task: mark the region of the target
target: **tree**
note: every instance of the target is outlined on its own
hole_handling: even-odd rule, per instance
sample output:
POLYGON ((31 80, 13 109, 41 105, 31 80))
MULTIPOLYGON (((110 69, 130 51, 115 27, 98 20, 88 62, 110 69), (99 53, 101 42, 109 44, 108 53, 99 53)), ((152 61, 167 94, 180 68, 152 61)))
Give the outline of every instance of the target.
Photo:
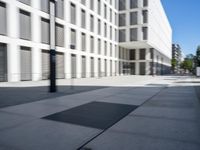
POLYGON ((171 61, 172 68, 174 69, 177 65, 177 63, 178 63, 176 59, 173 58, 171 61))
POLYGON ((192 54, 188 54, 190 55, 187 55, 185 59, 181 64, 181 68, 185 70, 186 71, 187 70, 191 72, 194 70, 194 60, 195 56, 192 54))
POLYGON ((178 62, 174 57, 171 61, 172 70, 175 74, 175 69, 178 63, 178 62))
POLYGON ((171 61, 171 64, 173 68, 177 65, 177 60, 173 58, 171 61))
POLYGON ((200 44, 197 48, 196 55, 196 60, 195 58, 196 66, 199 67, 200 67, 200 44))
POLYGON ((181 64, 181 68, 185 70, 189 70, 191 72, 193 69, 193 61, 191 60, 184 60, 181 64))

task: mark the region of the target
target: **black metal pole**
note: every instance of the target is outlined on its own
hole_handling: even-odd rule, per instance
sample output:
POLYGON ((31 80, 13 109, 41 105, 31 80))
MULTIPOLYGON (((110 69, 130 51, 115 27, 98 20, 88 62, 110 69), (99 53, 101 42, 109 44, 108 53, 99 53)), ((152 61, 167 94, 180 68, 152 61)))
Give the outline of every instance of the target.
POLYGON ((55 41, 55 4, 56 0, 49 0, 49 4, 50 18, 50 35, 49 33, 50 37, 50 60, 49 58, 50 62, 50 87, 49 92, 53 93, 57 91, 56 84, 56 58, 55 41))

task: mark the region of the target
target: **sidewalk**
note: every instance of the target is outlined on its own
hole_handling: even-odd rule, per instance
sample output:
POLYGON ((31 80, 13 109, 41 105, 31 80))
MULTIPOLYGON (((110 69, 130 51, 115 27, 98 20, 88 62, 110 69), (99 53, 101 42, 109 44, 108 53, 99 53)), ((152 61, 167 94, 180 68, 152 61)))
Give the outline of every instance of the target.
MULTIPOLYGON (((200 140, 198 107, 199 103, 193 85, 199 85, 199 83, 193 83, 190 81, 195 80, 187 77, 157 77, 153 79, 144 80, 135 84, 128 82, 128 78, 123 78, 122 86, 116 84, 111 87, 97 89, 80 93, 52 98, 34 102, 4 108, 0 109, 0 149, 5 150, 75 150, 79 148, 83 149, 102 150, 157 150, 200 150, 200 140), (136 108, 122 119, 108 128, 104 129, 100 127, 91 127, 91 117, 96 123, 102 119, 108 122, 115 118, 118 119, 116 114, 124 113, 123 108, 129 108, 133 106, 136 108), (76 123, 70 123, 42 118, 51 115, 55 116, 57 112, 59 117, 54 119, 61 119, 68 117, 71 119, 78 117, 86 118, 90 115, 90 119, 85 119, 81 122, 76 123), (92 103, 98 102, 96 108, 101 113, 98 113, 94 110, 89 110, 89 114, 87 109, 79 106, 87 106, 92 103), (109 119, 109 116, 105 115, 112 113, 113 117, 109 119), (85 112, 80 114, 69 113, 71 112, 85 112), (107 108, 113 108, 117 111, 111 111, 107 108), (63 112, 68 114, 62 117, 63 112), (84 121, 85 126, 81 125, 84 121), (104 107, 99 106, 104 105, 104 107)), ((71 120, 75 122, 78 120, 71 120)))
POLYGON ((7 82, 1 83, 0 81, 0 108, 17 105, 22 104, 39 101, 42 100, 52 98, 56 98, 68 95, 79 93, 96 90, 98 89, 110 87, 132 86, 143 85, 143 83, 153 82, 151 81, 156 79, 155 78, 151 76, 117 76, 119 77, 97 78, 73 79, 61 80, 57 80, 57 92, 52 94, 48 92, 49 88, 49 82, 48 80, 33 82, 32 81, 20 82, 9 83, 7 82))

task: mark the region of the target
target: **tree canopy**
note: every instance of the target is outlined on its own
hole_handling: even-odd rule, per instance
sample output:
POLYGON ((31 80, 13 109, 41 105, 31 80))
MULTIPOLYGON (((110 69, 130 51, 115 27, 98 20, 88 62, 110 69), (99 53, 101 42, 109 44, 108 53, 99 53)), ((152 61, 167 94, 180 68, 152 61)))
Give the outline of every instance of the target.
POLYGON ((195 56, 192 54, 188 54, 185 59, 181 64, 181 68, 185 70, 190 70, 188 71, 192 72, 194 68, 194 60, 195 56))
POLYGON ((171 64, 173 68, 178 64, 176 63, 178 63, 176 59, 173 58, 171 61, 171 64))

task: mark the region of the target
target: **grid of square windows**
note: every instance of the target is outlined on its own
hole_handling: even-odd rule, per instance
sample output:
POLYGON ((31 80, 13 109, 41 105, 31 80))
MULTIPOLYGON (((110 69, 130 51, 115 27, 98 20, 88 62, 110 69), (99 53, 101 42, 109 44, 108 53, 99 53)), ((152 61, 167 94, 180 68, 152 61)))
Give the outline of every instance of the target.
MULTIPOLYGON (((74 1, 70 1, 69 12, 69 22, 75 25, 70 25, 70 29, 67 27, 65 27, 64 12, 64 0, 57 0, 56 7, 56 17, 57 17, 55 26, 56 46, 64 47, 65 43, 65 35, 68 31, 67 39, 69 39, 69 43, 67 44, 67 48, 74 49, 79 49, 83 51, 90 51, 90 48, 92 53, 102 54, 113 57, 114 56, 118 56, 118 46, 117 44, 118 40, 122 42, 126 42, 126 40, 134 41, 138 40, 138 32, 142 32, 139 36, 142 40, 148 40, 148 28, 145 24, 138 29, 136 25, 138 24, 137 20, 139 20, 139 23, 148 23, 148 10, 145 8, 142 9, 142 13, 135 8, 148 6, 148 0, 141 0, 142 2, 138 3, 139 0, 120 0, 116 2, 115 0, 89 0, 79 0, 79 3, 74 1), (129 13, 120 12, 121 15, 120 18, 115 9, 116 8, 120 10, 131 9, 129 13), (120 28, 119 32, 116 26, 114 26, 118 24, 121 26, 132 25, 128 29, 120 28), (78 19, 77 12, 81 13, 81 17, 80 22, 78 19), (92 11, 88 11, 86 6, 91 6, 92 11), (127 6, 127 1, 130 3, 130 8, 126 8, 127 6), (92 17, 91 25, 89 20, 90 16, 92 17), (81 43, 80 48, 77 43, 81 43), (103 8, 106 10, 104 15, 103 8), (124 19, 129 17, 130 20, 124 19), (84 28, 79 30, 79 27, 84 28), (90 30, 93 32, 86 32, 90 30), (143 18, 138 18, 140 16, 143 18), (125 34, 130 34, 128 36, 125 34), (92 37, 90 42, 90 37, 92 37), (125 20, 123 23, 123 19, 125 20), (120 35, 118 38, 118 34, 120 35)), ((18 4, 19 28, 19 38, 23 40, 32 40, 32 35, 35 29, 32 26, 32 21, 35 19, 33 13, 32 15, 32 10, 24 9, 31 6, 33 0, 17 0, 17 3, 24 3, 19 5, 18 4)), ((44 44, 50 44, 49 35, 49 31, 50 27, 49 23, 49 19, 47 15, 43 13, 40 22, 40 30, 41 42, 44 44)), ((5 21, 0 22, 0 35, 6 35, 7 31, 6 27, 7 19, 6 3, 0 1, 0 18, 5 21)), ((49 0, 42 0, 40 3, 40 9, 44 12, 49 13, 49 0)), ((123 57, 127 57, 125 53, 123 53, 123 57)), ((108 66, 110 60, 108 58, 108 66)))
MULTIPOLYGON (((112 10, 116 8, 116 7, 109 6, 114 3, 117 5, 117 3, 110 0, 109 2, 105 2, 105 10, 106 8, 105 19, 107 20, 103 20, 99 17, 96 18, 96 16, 91 14, 89 15, 91 18, 90 27, 89 27, 92 32, 97 32, 100 36, 101 34, 103 35, 110 40, 114 40, 113 39, 117 40, 117 32, 116 21, 118 20, 117 15, 118 17, 116 10, 112 10), (98 23, 97 26, 97 31, 94 31, 96 26, 95 21, 97 19, 98 23), (115 22, 114 23, 116 24, 109 24, 111 23, 115 22), (115 16, 113 20, 113 15, 115 16)), ((21 31, 20 35, 20 39, 31 40, 32 33, 31 26, 32 25, 31 20, 31 12, 27 12, 23 10, 20 10, 21 21, 20 22, 20 31, 21 31), (26 30, 22 30, 23 27, 26 30), (24 21, 26 23, 21 23, 24 21)), ((45 44, 50 44, 49 33, 50 27, 50 23, 49 18, 43 17, 45 18, 41 17, 41 42, 45 44)), ((55 26, 56 46, 64 47, 65 37, 65 26, 61 21, 61 24, 57 22, 55 26)), ((70 49, 77 49, 77 37, 79 34, 79 30, 77 33, 76 28, 72 28, 68 31, 70 31, 69 46, 70 49)), ((77 3, 70 2, 70 7, 69 11, 70 17, 70 23, 76 25, 80 22, 76 21, 77 15, 77 3)), ((56 17, 59 17, 60 19, 64 19, 64 0, 58 0, 56 4, 57 9, 56 10, 56 17)), ((102 38, 102 37, 98 39, 96 36, 91 36, 91 42, 92 40, 90 47, 92 49, 91 52, 93 53, 95 48, 94 44, 96 40, 100 48, 97 52, 97 53, 102 54, 101 50, 102 46, 101 44, 102 38)), ((88 29, 86 19, 86 15, 87 17, 86 11, 83 6, 79 9, 81 9, 81 17, 80 26, 85 29, 88 29)), ((87 36, 85 35, 89 33, 84 33, 80 32, 81 38, 81 44, 80 48, 82 51, 86 51, 86 42, 87 36)), ((40 2, 40 4, 41 10, 44 12, 49 13, 49 2, 48 0, 44 0, 40 2)), ((97 12, 100 16, 101 14, 101 10, 103 5, 103 1, 101 0, 97 0, 97 12)), ((92 10, 93 9, 95 4, 93 0, 92 0, 88 3, 84 0, 80 0, 80 3, 84 5, 90 5, 92 10)), ((31 0, 18 0, 18 1, 31 6, 31 0)), ((112 46, 117 47, 114 43, 114 41, 105 44, 111 48, 114 47, 112 46)), ((104 53, 109 54, 106 49, 104 53)), ((1 6, 7 7, 6 6, 6 5, 2 4, 1 6)), ((109 53, 112 53, 111 49, 109 53)))

